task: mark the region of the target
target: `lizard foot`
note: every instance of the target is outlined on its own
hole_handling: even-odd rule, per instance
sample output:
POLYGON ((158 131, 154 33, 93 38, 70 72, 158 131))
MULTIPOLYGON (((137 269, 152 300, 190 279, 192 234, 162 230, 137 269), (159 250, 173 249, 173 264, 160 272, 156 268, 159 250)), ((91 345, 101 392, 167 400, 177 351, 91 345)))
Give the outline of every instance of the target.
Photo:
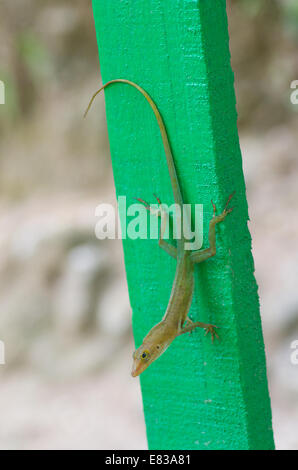
POLYGON ((213 218, 217 217, 221 219, 222 220, 230 213, 231 213, 234 208, 235 207, 229 208, 228 207, 228 206, 231 200, 235 193, 235 191, 232 193, 231 193, 228 199, 224 208, 224 209, 220 215, 216 216, 216 206, 213 202, 211 199, 211 201, 213 208, 213 218))
POLYGON ((217 327, 214 325, 208 324, 205 329, 206 330, 205 335, 205 336, 209 333, 211 334, 212 342, 214 342, 214 338, 215 336, 218 340, 219 338, 219 337, 216 331, 214 330, 219 327, 217 327))
POLYGON ((138 201, 143 204, 144 204, 145 208, 153 214, 153 215, 160 216, 162 215, 162 210, 161 206, 162 204, 160 198, 158 198, 154 193, 154 196, 156 199, 159 206, 158 210, 152 207, 151 206, 151 205, 142 199, 140 198, 134 198, 138 201))

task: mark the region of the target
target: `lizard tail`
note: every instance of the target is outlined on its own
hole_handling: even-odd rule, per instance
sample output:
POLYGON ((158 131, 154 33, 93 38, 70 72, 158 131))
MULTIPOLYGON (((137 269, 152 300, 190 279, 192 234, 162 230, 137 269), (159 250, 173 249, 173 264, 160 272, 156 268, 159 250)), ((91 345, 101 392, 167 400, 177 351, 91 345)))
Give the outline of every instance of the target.
POLYGON ((172 153, 165 126, 163 120, 159 111, 157 107, 154 102, 145 90, 133 82, 125 79, 115 79, 108 82, 104 85, 93 95, 85 112, 84 117, 86 117, 91 107, 94 100, 99 93, 103 90, 110 85, 114 83, 122 83, 127 84, 135 88, 143 95, 150 105, 155 115, 160 131, 162 139, 166 157, 170 177, 175 203, 182 209, 183 202, 180 188, 178 180, 174 162, 172 153))

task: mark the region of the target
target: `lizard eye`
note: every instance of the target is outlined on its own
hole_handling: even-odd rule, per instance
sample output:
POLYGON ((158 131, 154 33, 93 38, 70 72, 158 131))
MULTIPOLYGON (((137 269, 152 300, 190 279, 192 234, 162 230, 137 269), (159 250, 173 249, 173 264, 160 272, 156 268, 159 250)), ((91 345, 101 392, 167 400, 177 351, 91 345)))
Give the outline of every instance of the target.
POLYGON ((143 351, 141 355, 141 359, 145 361, 149 359, 150 355, 149 351, 145 350, 146 351, 143 351))

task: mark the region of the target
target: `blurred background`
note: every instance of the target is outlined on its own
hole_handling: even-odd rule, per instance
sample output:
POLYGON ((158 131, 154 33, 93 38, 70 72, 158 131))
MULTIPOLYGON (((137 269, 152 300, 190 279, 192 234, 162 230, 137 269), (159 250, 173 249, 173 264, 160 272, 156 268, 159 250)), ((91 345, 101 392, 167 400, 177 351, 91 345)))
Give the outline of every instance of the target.
MULTIPOLYGON (((91 94, 99 87, 100 72, 91 3, 80 0, 19 0, 18 5, 8 0, 0 0, 0 78, 6 86, 6 104, 0 106, 0 338, 6 344, 6 365, 0 365, 0 449, 146 449, 146 440, 139 383, 130 377, 130 360, 133 344, 129 303, 120 241, 100 241, 95 238, 95 207, 102 202, 115 202, 103 98, 95 113, 90 113, 87 123, 81 118, 91 94)), ((298 366, 291 363, 291 342, 298 339, 298 215, 297 211, 298 181, 298 106, 291 103, 291 82, 298 79, 298 4, 296 0, 228 0, 230 43, 236 90, 240 138, 247 189, 256 273, 259 288, 276 445, 280 449, 298 449, 298 366)))

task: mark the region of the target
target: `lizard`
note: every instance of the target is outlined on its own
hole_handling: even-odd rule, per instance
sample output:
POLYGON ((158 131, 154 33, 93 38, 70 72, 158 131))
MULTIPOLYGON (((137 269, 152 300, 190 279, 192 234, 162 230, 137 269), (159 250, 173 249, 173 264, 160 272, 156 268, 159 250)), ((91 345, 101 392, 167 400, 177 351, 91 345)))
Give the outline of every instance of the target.
MULTIPOLYGON (((192 300, 194 288, 194 266, 216 255, 216 233, 215 228, 218 223, 222 222, 233 209, 228 207, 230 201, 235 193, 231 193, 223 210, 220 214, 216 216, 216 207, 212 200, 213 216, 209 223, 209 248, 193 251, 185 249, 185 239, 182 233, 175 246, 163 239, 164 225, 163 211, 161 201, 157 198, 160 210, 155 211, 155 215, 161 216, 158 245, 172 257, 176 259, 176 272, 167 309, 161 321, 154 326, 144 338, 142 344, 133 352, 133 364, 131 373, 133 377, 139 376, 152 363, 163 354, 176 337, 199 328, 205 329, 206 334, 210 333, 212 340, 219 337, 216 331, 217 327, 214 325, 197 321, 193 322, 188 316, 192 300)), ((183 199, 176 171, 174 160, 165 125, 161 115, 156 105, 147 92, 137 84, 127 79, 115 79, 109 81, 100 88, 92 97, 85 113, 86 116, 95 98, 102 90, 115 83, 122 83, 130 85, 139 91, 146 99, 153 111, 157 121, 163 144, 165 154, 175 203, 180 209, 181 219, 179 223, 183 223, 183 199)), ((148 203, 139 198, 137 199, 144 204, 148 210, 152 210, 148 203)))

